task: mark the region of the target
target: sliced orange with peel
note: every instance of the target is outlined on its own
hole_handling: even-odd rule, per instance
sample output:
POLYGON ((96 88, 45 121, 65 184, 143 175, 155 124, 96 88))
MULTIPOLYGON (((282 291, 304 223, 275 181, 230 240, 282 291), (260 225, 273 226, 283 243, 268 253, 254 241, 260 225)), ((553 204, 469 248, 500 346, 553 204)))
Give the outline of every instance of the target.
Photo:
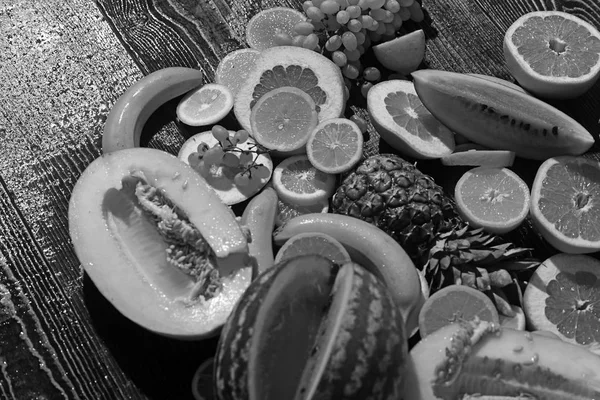
POLYGON ((509 232, 519 226, 528 215, 530 202, 530 192, 526 183, 515 173, 508 168, 488 167, 476 167, 464 173, 457 183, 455 189, 455 198, 460 215, 474 227, 480 227, 489 232, 500 234, 509 232))
POLYGON ((535 95, 547 98, 572 98, 582 95, 594 85, 600 74, 600 32, 593 25, 574 15, 559 11, 536 11, 525 14, 514 22, 505 33, 503 45, 505 58, 508 69, 523 88, 535 95))
POLYGON ((388 80, 376 84, 367 93, 367 108, 373 125, 383 140, 396 150, 406 156, 417 159, 428 159, 439 158, 452 153, 455 147, 454 134, 431 114, 418 97, 413 83, 405 80, 388 80))
POLYGON ((217 123, 227 115, 232 110, 234 102, 233 94, 226 86, 214 83, 210 83, 202 86, 187 93, 178 104, 176 111, 178 119, 185 124, 192 126, 205 126, 217 123))
POLYGON ((450 285, 439 290, 431 295, 425 302, 419 314, 419 333, 422 338, 449 324, 462 321, 469 321, 475 319, 499 324, 499 317, 497 309, 490 298, 478 290, 467 286, 459 285, 450 285))
POLYGON ((592 159, 580 156, 561 156, 551 158, 542 163, 538 169, 532 186, 531 197, 531 216, 535 227, 550 244, 558 250, 567 253, 591 253, 600 250, 600 163, 592 159))
POLYGON ((306 147, 307 156, 312 164, 318 169, 326 173, 337 174, 350 170, 361 159, 363 151, 363 136, 361 131, 357 124, 346 118, 335 118, 323 121, 312 131, 307 142, 306 147))
POLYGON ((290 86, 285 86, 270 91, 260 98, 252 109, 250 116, 251 133, 255 140, 267 149, 282 152, 292 152, 302 149, 308 140, 311 133, 318 123, 318 116, 315 103, 309 94, 296 87, 290 86))
POLYGON ((261 11, 252 17, 246 26, 246 41, 249 47, 259 50, 263 50, 272 47, 276 46, 275 39, 275 34, 279 31, 290 35, 294 35, 294 27, 298 22, 305 21, 308 17, 299 11, 289 7, 273 7, 261 11))
POLYGON ((215 82, 229 88, 234 97, 245 82, 255 65, 256 61, 260 55, 260 51, 252 48, 243 48, 228 53, 218 64, 215 74, 215 82))

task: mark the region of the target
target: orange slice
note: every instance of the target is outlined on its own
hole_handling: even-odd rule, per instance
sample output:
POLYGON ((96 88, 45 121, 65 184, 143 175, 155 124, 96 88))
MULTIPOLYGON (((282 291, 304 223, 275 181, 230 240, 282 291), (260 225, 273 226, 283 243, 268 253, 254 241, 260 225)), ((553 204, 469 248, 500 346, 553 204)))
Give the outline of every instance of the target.
POLYGON ((246 41, 249 47, 259 50, 263 50, 272 47, 276 47, 275 38, 275 34, 279 32, 286 33, 294 37, 294 26, 299 22, 306 20, 306 15, 294 9, 287 7, 274 7, 259 12, 250 19, 246 27, 246 41))
POLYGON ((545 260, 534 272, 525 290, 523 297, 523 305, 529 329, 547 331, 553 333, 563 340, 572 343, 584 346, 595 352, 600 352, 600 261, 593 257, 586 255, 577 255, 560 253, 545 260))
POLYGON ((567 253, 590 253, 600 250, 600 162, 583 157, 562 156, 548 159, 540 165, 535 177, 531 193, 531 216, 535 227, 550 244, 558 250, 567 253))
POLYGON ((277 253, 275 259, 276 264, 283 260, 289 259, 297 256, 313 254, 320 255, 339 265, 352 261, 351 260, 349 253, 339 241, 327 234, 316 232, 299 233, 287 240, 277 253))
POLYGON ((303 148, 306 144, 311 133, 318 123, 318 116, 315 104, 311 96, 302 90, 291 86, 285 86, 270 91, 260 98, 251 111, 250 119, 252 135, 257 142, 268 149, 283 152, 292 152, 303 148))
POLYGON ((499 324, 499 317, 498 312, 491 299, 478 290, 467 286, 457 285, 452 285, 443 288, 431 295, 425 302, 419 314, 419 331, 421 339, 441 328, 452 323, 460 321, 469 321, 477 318, 480 320, 499 324))
POLYGON ((361 131, 357 124, 350 120, 345 118, 334 118, 320 123, 311 133, 306 146, 307 155, 313 166, 322 171, 327 173, 336 174, 344 172, 349 170, 361 159, 363 150, 363 136, 361 131))
POLYGON ((373 124, 382 139, 399 152, 409 157, 419 159, 427 159, 438 158, 452 153, 455 147, 454 134, 437 120, 427 109, 420 100, 412 82, 403 80, 388 80, 374 85, 367 93, 367 108, 373 124))
POLYGON ((178 104, 176 111, 178 119, 182 122, 191 126, 204 126, 214 124, 218 122, 222 119, 232 110, 234 101, 232 93, 228 88, 220 84, 210 83, 193 90, 186 94, 178 104))
POLYGON ((327 200, 333 194, 335 187, 335 175, 325 173, 316 169, 310 162, 306 155, 297 155, 285 159, 274 168, 272 180, 272 184, 279 197, 284 201, 294 205, 303 206, 308 206, 317 204, 327 200))
POLYGON ((229 53, 219 62, 215 75, 215 82, 229 88, 234 97, 245 82, 249 74, 251 73, 260 54, 259 50, 248 48, 233 51, 229 53))
POLYGON ((505 33, 503 46, 505 59, 510 72, 525 89, 535 95, 548 98, 571 98, 579 96, 591 88, 597 80, 600 73, 600 32, 592 25, 573 15, 558 11, 538 11, 525 14, 514 22, 505 33))
POLYGON ((475 227, 483 227, 486 231, 500 234, 508 232, 519 226, 528 215, 530 200, 530 193, 527 184, 516 174, 507 168, 485 167, 476 167, 466 172, 459 180, 455 188, 455 197, 459 212, 463 218, 475 227))

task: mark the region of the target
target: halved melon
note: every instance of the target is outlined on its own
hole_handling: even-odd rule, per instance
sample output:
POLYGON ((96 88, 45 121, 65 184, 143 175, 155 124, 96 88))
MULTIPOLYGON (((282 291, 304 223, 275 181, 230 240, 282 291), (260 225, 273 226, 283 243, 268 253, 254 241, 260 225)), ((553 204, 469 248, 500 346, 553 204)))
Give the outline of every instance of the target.
POLYGON ((277 46, 262 51, 254 66, 254 70, 249 75, 246 82, 235 96, 234 111, 239 124, 251 133, 250 115, 252 107, 264 94, 274 89, 285 86, 292 86, 303 90, 310 95, 315 102, 320 121, 331 118, 339 117, 343 114, 345 106, 344 87, 344 81, 339 67, 326 57, 314 51, 302 48, 290 46, 277 46))
POLYGON ((252 280, 252 270, 249 266, 247 239, 229 208, 222 203, 207 183, 188 165, 168 153, 148 148, 133 148, 106 154, 93 161, 83 173, 74 187, 69 206, 69 230, 75 251, 84 269, 103 295, 126 317, 149 330, 166 336, 184 339, 196 339, 216 334, 227 319, 235 303, 252 280))

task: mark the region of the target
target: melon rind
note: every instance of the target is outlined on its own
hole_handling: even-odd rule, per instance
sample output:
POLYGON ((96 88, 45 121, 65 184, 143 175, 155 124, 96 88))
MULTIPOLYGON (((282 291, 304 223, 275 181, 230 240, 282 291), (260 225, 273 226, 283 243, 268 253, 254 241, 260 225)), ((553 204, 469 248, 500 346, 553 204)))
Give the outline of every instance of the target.
MULTIPOLYGON (((320 104, 319 121, 323 121, 327 119, 340 117, 343 113, 345 108, 344 81, 339 67, 326 57, 314 51, 302 48, 290 46, 279 46, 263 50, 257 60, 253 71, 249 75, 244 85, 242 85, 234 100, 234 113, 240 125, 252 135, 250 119, 252 100, 258 100, 253 98, 254 89, 260 82, 262 74, 266 71, 278 66, 286 67, 294 65, 312 69, 318 80, 318 86, 325 91, 327 98, 324 104, 320 104)), ((286 82, 280 86, 290 86, 286 82)))

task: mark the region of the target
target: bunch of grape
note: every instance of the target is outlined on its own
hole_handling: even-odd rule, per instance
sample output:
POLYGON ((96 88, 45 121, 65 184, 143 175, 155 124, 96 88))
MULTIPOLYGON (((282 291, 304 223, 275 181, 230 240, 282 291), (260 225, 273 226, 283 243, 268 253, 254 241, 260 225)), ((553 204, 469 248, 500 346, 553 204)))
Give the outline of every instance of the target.
POLYGON ((289 45, 302 47, 320 52, 328 57, 341 68, 343 76, 351 81, 361 80, 361 91, 365 96, 369 88, 381 78, 381 72, 374 67, 364 68, 361 62, 361 57, 370 46, 395 38, 398 31, 404 22, 410 19, 416 22, 421 22, 424 17, 420 3, 416 0, 308 0, 303 2, 303 8, 308 20, 297 23, 294 28, 295 35, 278 32, 275 37, 275 43, 279 45, 289 45))
POLYGON ((248 185, 253 178, 260 179, 268 178, 270 174, 269 169, 261 163, 257 163, 258 156, 269 151, 257 144, 250 145, 248 149, 243 149, 236 145, 248 141, 249 135, 246 130, 239 130, 231 136, 227 129, 219 125, 215 125, 211 130, 212 135, 218 142, 211 147, 205 142, 200 142, 195 152, 192 152, 188 157, 188 162, 196 171, 205 176, 209 174, 214 173, 219 169, 226 168, 229 173, 233 175, 233 180, 236 186, 242 187, 248 185))

